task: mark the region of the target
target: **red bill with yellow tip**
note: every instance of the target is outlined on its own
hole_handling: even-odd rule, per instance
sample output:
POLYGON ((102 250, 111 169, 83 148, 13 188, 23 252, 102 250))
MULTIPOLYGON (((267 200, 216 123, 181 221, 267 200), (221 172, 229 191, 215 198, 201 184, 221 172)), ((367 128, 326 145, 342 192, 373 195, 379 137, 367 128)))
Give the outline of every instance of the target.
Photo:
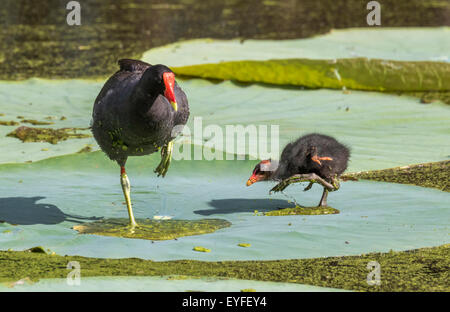
POLYGON ((177 111, 177 104, 174 91, 175 81, 175 76, 173 72, 166 72, 163 74, 163 78, 165 86, 165 90, 164 95, 170 103, 175 111, 177 111))

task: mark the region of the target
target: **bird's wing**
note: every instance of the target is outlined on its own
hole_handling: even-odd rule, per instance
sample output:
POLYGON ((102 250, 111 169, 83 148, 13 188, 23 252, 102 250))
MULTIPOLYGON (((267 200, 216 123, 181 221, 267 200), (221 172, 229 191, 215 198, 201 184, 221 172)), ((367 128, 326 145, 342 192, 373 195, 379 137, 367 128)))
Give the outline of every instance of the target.
POLYGON ((150 67, 151 65, 145 62, 137 60, 129 59, 120 59, 118 62, 121 71, 127 71, 132 72, 139 71, 143 71, 150 67))

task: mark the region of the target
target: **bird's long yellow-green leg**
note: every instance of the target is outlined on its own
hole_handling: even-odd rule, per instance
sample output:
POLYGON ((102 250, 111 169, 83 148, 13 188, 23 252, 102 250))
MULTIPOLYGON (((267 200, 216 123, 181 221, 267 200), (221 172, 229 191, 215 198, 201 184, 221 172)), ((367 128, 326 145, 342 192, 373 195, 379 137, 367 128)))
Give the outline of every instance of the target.
POLYGON ((135 220, 132 208, 130 193, 130 183, 125 170, 125 167, 121 167, 121 183, 126 203, 131 227, 133 228, 138 225, 137 224, 135 220))
POLYGON ((156 167, 155 171, 159 177, 161 174, 164 178, 169 168, 171 162, 173 149, 173 140, 166 144, 168 145, 163 146, 161 150, 161 161, 157 168, 156 167))

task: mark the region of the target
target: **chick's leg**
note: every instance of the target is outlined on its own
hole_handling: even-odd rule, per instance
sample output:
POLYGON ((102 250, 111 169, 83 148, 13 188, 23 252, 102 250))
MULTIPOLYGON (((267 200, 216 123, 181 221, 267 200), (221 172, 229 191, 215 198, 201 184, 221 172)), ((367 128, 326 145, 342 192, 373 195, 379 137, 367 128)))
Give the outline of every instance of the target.
POLYGON ((328 191, 325 187, 320 201, 318 205, 320 207, 326 207, 327 205, 327 201, 328 191))

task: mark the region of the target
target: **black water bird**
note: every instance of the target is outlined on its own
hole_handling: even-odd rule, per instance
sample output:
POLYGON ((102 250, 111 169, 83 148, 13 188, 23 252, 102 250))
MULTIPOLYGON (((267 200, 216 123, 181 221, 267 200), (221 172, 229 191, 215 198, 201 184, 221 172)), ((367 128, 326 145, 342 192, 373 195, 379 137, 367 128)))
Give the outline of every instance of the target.
POLYGON ((346 170, 350 154, 349 148, 342 144, 332 137, 316 133, 312 133, 301 137, 294 142, 287 144, 282 153, 279 162, 268 160, 264 160, 257 164, 252 175, 247 182, 247 186, 259 181, 275 180, 280 182, 270 192, 278 192, 283 190, 289 185, 293 183, 309 181, 309 185, 303 190, 308 191, 314 183, 318 183, 322 185, 324 189, 319 206, 327 206, 327 196, 329 191, 334 191, 339 189, 339 176, 346 170))
POLYGON ((175 74, 165 65, 151 65, 142 61, 127 59, 122 59, 118 62, 120 69, 108 79, 94 102, 91 128, 94 136, 100 147, 108 156, 112 160, 116 161, 120 167, 121 182, 130 220, 130 225, 134 227, 136 223, 132 209, 130 194, 130 184, 124 168, 128 157, 147 155, 161 150, 161 161, 155 171, 158 175, 165 176, 171 161, 173 146, 173 140, 187 122, 189 115, 189 108, 186 95, 175 81, 175 74))

